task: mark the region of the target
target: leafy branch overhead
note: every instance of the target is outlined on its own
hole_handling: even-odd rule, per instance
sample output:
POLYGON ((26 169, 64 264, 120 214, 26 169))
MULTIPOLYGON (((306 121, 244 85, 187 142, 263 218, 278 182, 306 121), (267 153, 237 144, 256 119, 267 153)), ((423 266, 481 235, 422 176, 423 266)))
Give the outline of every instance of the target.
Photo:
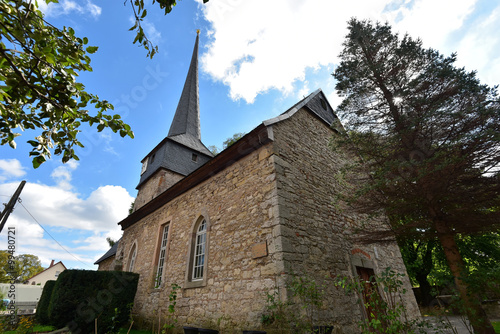
MULTIPOLYGON (((129 29, 130 31, 135 30, 136 32, 136 36, 134 39, 133 44, 138 43, 144 47, 147 51, 147 57, 153 58, 153 57, 158 51, 158 47, 151 42, 148 38, 141 24, 147 15, 147 10, 144 4, 144 0, 129 0, 125 0, 124 4, 126 5, 127 1, 131 4, 135 20, 134 25, 129 29)), ((161 9, 165 10, 165 15, 171 12, 173 8, 177 2, 176 0, 152 0, 152 4, 158 3, 161 9)), ((206 3, 210 0, 203 0, 203 3, 206 3)))
MULTIPOLYGON (((85 123, 91 126, 96 124, 98 132, 108 128, 124 137, 128 136, 133 138, 133 133, 128 125, 121 120, 119 115, 111 115, 106 112, 114 107, 105 100, 100 100, 98 96, 87 92, 84 85, 75 80, 80 71, 92 71, 89 54, 97 52, 97 47, 88 45, 88 39, 76 37, 74 31, 71 27, 57 28, 45 21, 35 2, 23 0, 7 0, 0 3, 0 143, 16 147, 15 138, 21 135, 18 130, 32 129, 36 131, 34 139, 27 142, 32 145, 31 155, 35 169, 52 154, 62 155, 62 161, 66 162, 72 159, 79 160, 74 150, 74 145, 84 147, 78 138, 81 125, 85 123), (94 106, 94 112, 88 111, 89 106, 94 106)), ((58 0, 44 0, 48 3, 58 0)))

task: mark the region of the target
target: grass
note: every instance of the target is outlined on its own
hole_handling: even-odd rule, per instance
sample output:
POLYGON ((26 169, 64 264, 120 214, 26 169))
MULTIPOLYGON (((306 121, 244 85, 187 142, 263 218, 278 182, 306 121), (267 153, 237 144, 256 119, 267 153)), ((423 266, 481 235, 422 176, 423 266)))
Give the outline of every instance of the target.
MULTIPOLYGON (((33 328, 33 333, 39 333, 50 332, 56 330, 56 328, 52 326, 39 325, 35 325, 33 328)), ((15 334, 18 332, 14 330, 15 331, 4 331, 3 334, 15 334)))
POLYGON ((496 333, 500 334, 500 322, 492 322, 493 327, 496 333))

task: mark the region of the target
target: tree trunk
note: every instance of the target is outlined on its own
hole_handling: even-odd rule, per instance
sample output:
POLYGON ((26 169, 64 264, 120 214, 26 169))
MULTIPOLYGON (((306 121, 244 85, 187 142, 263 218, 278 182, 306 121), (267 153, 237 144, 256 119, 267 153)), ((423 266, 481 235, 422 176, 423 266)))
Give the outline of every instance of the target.
POLYGON ((448 265, 453 276, 455 284, 463 303, 468 318, 476 334, 496 334, 489 320, 481 306, 479 299, 471 294, 468 290, 468 286, 465 280, 467 274, 465 270, 465 266, 454 237, 452 231, 446 223, 441 221, 436 221, 435 224, 439 239, 441 243, 448 265))
POLYGON ((420 299, 421 305, 424 306, 429 306, 430 303, 432 299, 432 288, 427 279, 428 275, 428 273, 420 272, 415 275, 415 278, 419 285, 420 299))

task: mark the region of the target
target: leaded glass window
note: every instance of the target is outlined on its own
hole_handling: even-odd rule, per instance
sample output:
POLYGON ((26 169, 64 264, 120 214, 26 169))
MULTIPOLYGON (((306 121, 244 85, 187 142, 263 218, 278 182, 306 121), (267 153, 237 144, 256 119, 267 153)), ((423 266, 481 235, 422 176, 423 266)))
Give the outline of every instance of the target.
POLYGON ((206 220, 203 220, 199 225, 196 233, 195 242, 195 247, 193 263, 192 281, 199 280, 203 279, 205 260, 206 246, 206 231, 207 227, 206 220))
POLYGON ((165 262, 167 247, 168 236, 169 228, 169 224, 165 224, 163 228, 162 233, 160 248, 157 265, 157 270, 156 274, 155 287, 160 287, 162 280, 165 262))

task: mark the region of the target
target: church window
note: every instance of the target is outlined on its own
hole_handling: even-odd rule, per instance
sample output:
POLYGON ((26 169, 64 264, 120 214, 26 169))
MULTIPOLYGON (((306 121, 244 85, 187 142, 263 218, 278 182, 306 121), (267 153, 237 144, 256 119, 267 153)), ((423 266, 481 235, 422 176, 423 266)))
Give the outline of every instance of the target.
POLYGON ((160 287, 161 285, 164 271, 166 255, 167 251, 167 247, 169 228, 169 224, 164 224, 161 230, 161 239, 159 252, 158 256, 156 272, 155 281, 155 287, 160 287))
POLYGON ((188 288, 201 287, 206 285, 207 279, 208 252, 210 224, 209 219, 206 217, 200 216, 196 221, 193 227, 189 251, 189 261, 186 273, 186 282, 185 287, 188 288))
POLYGON ((197 154, 194 154, 193 152, 192 156, 192 160, 193 162, 197 162, 198 158, 197 154))
POLYGON ((135 242, 134 244, 131 251, 129 259, 128 271, 132 272, 133 271, 136 258, 137 252, 137 248, 135 242))
POLYGON ((206 237, 206 222, 204 219, 200 224, 197 231, 195 239, 195 248, 193 264, 193 269, 192 280, 199 280, 203 279, 203 272, 205 261, 206 237))

